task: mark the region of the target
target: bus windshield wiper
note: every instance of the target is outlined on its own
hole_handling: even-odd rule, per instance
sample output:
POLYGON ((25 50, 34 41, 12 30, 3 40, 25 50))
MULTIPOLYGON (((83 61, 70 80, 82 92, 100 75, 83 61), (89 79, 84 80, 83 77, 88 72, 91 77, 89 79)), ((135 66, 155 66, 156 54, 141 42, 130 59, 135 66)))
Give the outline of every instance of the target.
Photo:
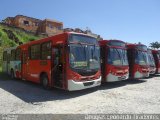
POLYGON ((145 62, 147 65, 147 59, 145 59, 145 55, 146 54, 142 53, 144 55, 142 55, 145 62))
POLYGON ((125 64, 127 62, 126 57, 126 51, 124 50, 122 50, 122 58, 125 64))
POLYGON ((123 61, 121 60, 121 56, 119 52, 116 48, 114 48, 118 54, 119 58, 121 61, 121 62, 123 66, 123 61))

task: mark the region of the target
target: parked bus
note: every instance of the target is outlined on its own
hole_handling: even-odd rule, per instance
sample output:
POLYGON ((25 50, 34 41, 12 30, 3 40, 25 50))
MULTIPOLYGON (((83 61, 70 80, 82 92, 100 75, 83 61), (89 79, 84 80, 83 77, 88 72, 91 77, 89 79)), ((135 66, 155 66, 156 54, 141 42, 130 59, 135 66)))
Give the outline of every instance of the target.
POLYGON ((137 79, 142 78, 149 77, 149 68, 147 56, 147 46, 146 46, 142 44, 127 44, 127 51, 129 64, 129 68, 130 78, 137 79))
POLYGON ((147 55, 148 59, 149 70, 149 74, 151 75, 155 74, 156 71, 156 67, 154 59, 152 52, 153 51, 149 49, 148 48, 147 53, 148 57, 147 55))
POLYGON ((156 74, 160 74, 160 49, 159 51, 157 50, 152 50, 153 56, 155 61, 156 67, 156 74))
POLYGON ((101 55, 101 62, 102 60, 101 66, 102 78, 102 82, 112 82, 117 81, 124 80, 128 79, 129 75, 129 70, 127 54, 126 43, 122 42, 124 41, 116 40, 101 40, 100 42, 99 40, 101 55))
POLYGON ((14 66, 14 62, 12 62, 11 53, 11 52, 15 51, 16 47, 10 47, 12 48, 8 48, 4 49, 3 54, 3 59, 2 70, 3 72, 8 74, 11 75, 11 73, 12 69, 10 69, 14 66))
POLYGON ((71 91, 84 89, 93 87, 101 85, 100 59, 100 54, 99 45, 97 39, 91 36, 81 33, 70 32, 66 32, 61 34, 35 41, 30 42, 19 46, 16 49, 15 55, 15 59, 12 60, 15 61, 15 65, 12 69, 15 76, 15 78, 20 78, 23 80, 28 80, 33 82, 40 83, 46 88, 51 87, 55 87, 71 91))

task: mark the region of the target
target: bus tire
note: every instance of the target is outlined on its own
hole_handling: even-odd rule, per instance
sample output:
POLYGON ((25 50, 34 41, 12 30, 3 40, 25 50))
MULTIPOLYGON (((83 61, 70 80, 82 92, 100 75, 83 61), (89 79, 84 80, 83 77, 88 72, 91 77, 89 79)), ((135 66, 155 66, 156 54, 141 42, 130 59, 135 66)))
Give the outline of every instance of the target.
POLYGON ((14 79, 15 77, 13 69, 11 71, 11 79, 14 79))
POLYGON ((44 73, 41 77, 41 82, 44 89, 49 89, 49 83, 48 76, 45 74, 44 73))

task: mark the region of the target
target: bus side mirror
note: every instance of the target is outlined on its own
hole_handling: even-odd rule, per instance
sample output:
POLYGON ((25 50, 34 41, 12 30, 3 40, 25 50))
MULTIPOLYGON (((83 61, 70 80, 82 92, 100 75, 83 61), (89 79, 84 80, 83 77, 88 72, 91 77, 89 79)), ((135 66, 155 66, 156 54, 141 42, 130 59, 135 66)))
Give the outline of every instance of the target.
POLYGON ((47 56, 47 59, 50 60, 51 58, 51 56, 47 56))
POLYGON ((103 60, 101 58, 100 61, 101 65, 103 62, 103 60))

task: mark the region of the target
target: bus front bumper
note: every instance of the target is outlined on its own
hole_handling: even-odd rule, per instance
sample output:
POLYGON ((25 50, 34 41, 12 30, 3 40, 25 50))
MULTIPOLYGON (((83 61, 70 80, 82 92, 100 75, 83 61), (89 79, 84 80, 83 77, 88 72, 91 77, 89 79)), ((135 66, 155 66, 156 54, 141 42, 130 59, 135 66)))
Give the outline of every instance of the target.
POLYGON ((160 74, 160 69, 159 67, 156 74, 160 74))
POLYGON ((69 91, 73 91, 85 89, 94 87, 102 85, 101 84, 101 76, 100 78, 93 80, 89 81, 77 82, 73 80, 68 80, 68 89, 69 91))
POLYGON ((138 71, 137 71, 134 76, 135 79, 144 78, 149 77, 149 72, 147 73, 141 73, 138 71))
POLYGON ((106 78, 106 82, 114 82, 128 79, 129 75, 128 73, 122 76, 117 76, 110 73, 109 73, 106 78))
POLYGON ((156 73, 156 68, 151 68, 149 74, 153 75, 154 74, 156 73))

